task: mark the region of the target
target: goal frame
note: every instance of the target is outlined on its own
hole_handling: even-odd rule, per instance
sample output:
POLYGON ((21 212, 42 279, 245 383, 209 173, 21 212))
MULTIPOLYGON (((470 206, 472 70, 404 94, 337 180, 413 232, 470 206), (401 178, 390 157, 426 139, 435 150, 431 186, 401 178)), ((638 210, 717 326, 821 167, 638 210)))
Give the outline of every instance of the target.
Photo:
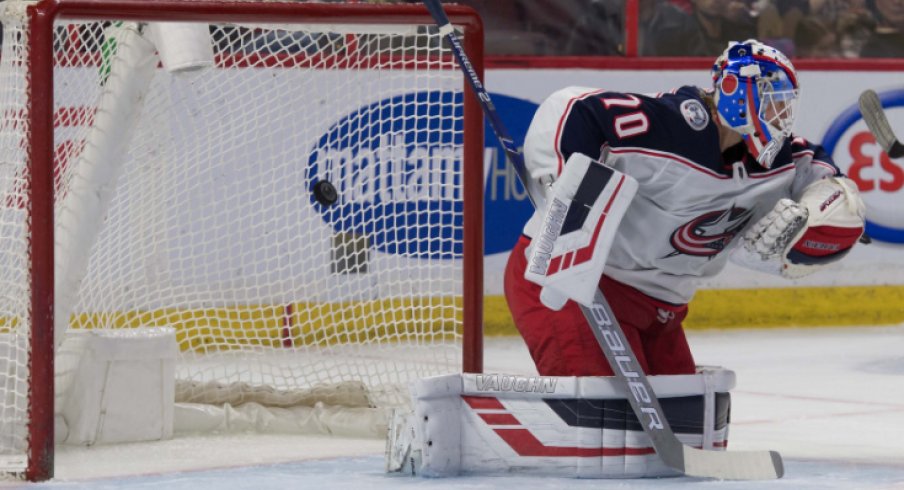
MULTIPOLYGON (((148 2, 144 0, 42 0, 27 8, 29 36, 27 104, 28 112, 27 168, 31 179, 26 193, 30 204, 30 228, 31 326, 29 337, 28 465, 25 474, 26 480, 39 481, 52 478, 54 462, 54 166, 53 26, 56 20, 114 20, 179 22, 314 23, 372 24, 376 16, 382 24, 405 24, 434 25, 426 8, 420 5, 291 3, 179 0, 148 2)), ((478 373, 483 369, 482 307, 483 303, 483 118, 480 106, 463 78, 464 147, 463 152, 463 277, 462 306, 463 310, 462 371, 478 373)), ((479 76, 483 78, 484 33, 481 18, 472 8, 450 4, 446 11, 452 23, 462 29, 465 49, 479 76)))

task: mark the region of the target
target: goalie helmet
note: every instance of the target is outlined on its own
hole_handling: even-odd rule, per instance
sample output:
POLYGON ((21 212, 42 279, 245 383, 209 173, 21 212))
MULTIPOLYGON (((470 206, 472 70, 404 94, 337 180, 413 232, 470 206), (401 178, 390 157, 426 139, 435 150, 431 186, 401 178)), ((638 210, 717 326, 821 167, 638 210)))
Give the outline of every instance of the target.
POLYGON ((770 168, 775 157, 786 138, 790 135, 799 94, 799 88, 795 69, 786 56, 776 49, 752 39, 739 43, 733 42, 717 59, 712 69, 714 88, 714 99, 720 123, 740 133, 749 151, 763 167, 770 168))

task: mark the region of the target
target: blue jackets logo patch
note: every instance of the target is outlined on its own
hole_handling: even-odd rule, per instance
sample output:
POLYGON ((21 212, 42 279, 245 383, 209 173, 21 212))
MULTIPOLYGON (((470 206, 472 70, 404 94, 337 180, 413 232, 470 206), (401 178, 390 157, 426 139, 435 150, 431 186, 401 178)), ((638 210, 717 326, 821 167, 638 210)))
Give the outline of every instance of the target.
POLYGON ((701 132, 708 124, 710 119, 708 112, 700 101, 693 99, 688 99, 681 103, 680 108, 681 113, 691 128, 701 132))
POLYGON ((670 237, 670 242, 675 251, 665 257, 670 257, 682 254, 712 258, 724 250, 739 231, 743 229, 751 218, 753 211, 733 206, 729 209, 709 212, 697 217, 675 230, 670 237))
MULTIPOLYGON (((901 200, 904 193, 904 160, 891 158, 883 152, 866 126, 856 101, 839 114, 822 138, 822 145, 842 171, 856 183, 867 206, 865 233, 874 240, 897 244, 904 244, 904 216, 901 212, 901 200)), ((894 89, 878 93, 887 117, 895 130, 900 133, 904 116, 904 89, 894 89)))

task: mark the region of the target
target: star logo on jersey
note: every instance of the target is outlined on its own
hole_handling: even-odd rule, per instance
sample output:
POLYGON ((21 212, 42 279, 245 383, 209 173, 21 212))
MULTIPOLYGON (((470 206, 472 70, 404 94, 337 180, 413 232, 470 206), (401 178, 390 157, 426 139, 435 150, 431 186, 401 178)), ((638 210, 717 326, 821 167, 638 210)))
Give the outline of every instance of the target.
POLYGON ((719 210, 706 213, 686 223, 675 230, 670 237, 670 242, 675 251, 665 257, 670 257, 682 254, 711 258, 715 256, 725 249, 738 232, 744 228, 751 218, 753 210, 732 206, 727 210, 719 210))
POLYGON ((710 119, 708 112, 701 102, 695 99, 688 99, 681 103, 680 110, 687 123, 695 130, 700 131, 704 129, 708 124, 710 119))

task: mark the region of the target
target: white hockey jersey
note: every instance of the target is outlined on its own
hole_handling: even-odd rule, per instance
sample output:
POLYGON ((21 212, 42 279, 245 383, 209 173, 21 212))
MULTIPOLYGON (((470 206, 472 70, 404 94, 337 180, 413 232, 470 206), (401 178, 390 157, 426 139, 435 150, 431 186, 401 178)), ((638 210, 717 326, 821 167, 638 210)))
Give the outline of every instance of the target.
MULTIPOLYGON (((525 140, 525 160, 532 178, 556 177, 570 154, 579 151, 637 179, 639 191, 625 214, 607 260, 605 274, 662 301, 681 305, 690 301, 700 279, 710 277, 722 270, 742 231, 770 211, 779 198, 798 198, 805 187, 815 180, 840 173, 827 152, 799 137, 785 143, 770 169, 762 168, 740 144, 722 153, 716 125, 698 87, 685 86, 670 93, 651 96, 572 87, 553 93, 537 110, 525 140)), ((536 237, 543 214, 538 211, 527 223, 523 232, 529 237, 536 237)))

